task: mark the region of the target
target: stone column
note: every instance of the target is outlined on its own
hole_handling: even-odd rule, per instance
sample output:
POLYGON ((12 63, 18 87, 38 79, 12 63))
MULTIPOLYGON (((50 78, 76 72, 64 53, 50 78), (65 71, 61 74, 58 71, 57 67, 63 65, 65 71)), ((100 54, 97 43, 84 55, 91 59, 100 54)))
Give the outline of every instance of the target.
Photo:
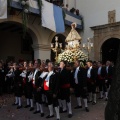
POLYGON ((51 50, 50 45, 37 44, 32 46, 34 50, 34 59, 39 59, 43 60, 50 59, 50 54, 51 50))

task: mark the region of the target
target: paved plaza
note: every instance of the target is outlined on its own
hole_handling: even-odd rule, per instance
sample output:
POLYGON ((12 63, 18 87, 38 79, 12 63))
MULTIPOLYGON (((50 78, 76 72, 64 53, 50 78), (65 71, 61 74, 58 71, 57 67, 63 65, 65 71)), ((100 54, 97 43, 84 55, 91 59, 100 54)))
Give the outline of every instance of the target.
MULTIPOLYGON (((5 95, 1 97, 0 98, 0 102, 1 106, 0 111, 0 120, 48 120, 45 118, 49 113, 48 108, 46 107, 44 107, 45 115, 46 116, 42 118, 41 119, 40 114, 38 114, 34 115, 32 111, 31 113, 29 110, 29 108, 22 108, 19 110, 16 109, 16 106, 12 106, 12 104, 14 100, 14 96, 12 95, 5 95)), ((61 120, 70 120, 68 119, 73 120, 104 120, 104 112, 106 104, 107 103, 103 100, 98 100, 97 104, 95 105, 88 104, 89 106, 90 112, 85 112, 84 108, 76 110, 73 107, 73 117, 71 118, 67 118, 67 113, 62 113, 61 116, 61 120)), ((72 107, 76 106, 76 101, 74 96, 72 96, 72 107)), ((25 99, 23 98, 22 100, 23 106, 25 106, 25 99)), ((56 120, 56 117, 52 118, 49 120, 56 120)))

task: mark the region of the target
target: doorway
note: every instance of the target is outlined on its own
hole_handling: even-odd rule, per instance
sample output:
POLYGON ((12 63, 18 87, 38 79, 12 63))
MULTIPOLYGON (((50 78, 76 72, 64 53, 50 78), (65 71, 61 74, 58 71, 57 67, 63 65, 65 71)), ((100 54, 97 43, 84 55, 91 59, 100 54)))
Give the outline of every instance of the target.
POLYGON ((31 35, 28 33, 26 33, 26 35, 23 39, 23 29, 21 24, 14 22, 2 22, 4 23, 0 23, 0 44, 1 42, 0 47, 0 59, 4 60, 5 62, 8 59, 15 61, 19 61, 20 59, 27 60, 33 60, 34 58, 34 53, 32 47, 33 41, 31 35))
POLYGON ((101 52, 102 58, 103 63, 105 63, 107 60, 112 61, 115 63, 116 63, 118 51, 120 43, 120 39, 115 38, 111 38, 107 40, 103 43, 103 44, 101 48, 101 52))

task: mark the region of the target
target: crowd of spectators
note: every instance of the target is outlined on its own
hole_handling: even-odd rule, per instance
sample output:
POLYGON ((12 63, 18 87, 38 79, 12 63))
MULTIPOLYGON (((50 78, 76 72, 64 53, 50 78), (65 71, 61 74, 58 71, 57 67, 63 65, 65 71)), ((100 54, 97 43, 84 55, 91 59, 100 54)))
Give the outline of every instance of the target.
POLYGON ((64 5, 63 2, 63 0, 45 0, 47 1, 61 7, 66 11, 70 11, 70 12, 79 16, 80 14, 79 10, 74 8, 74 7, 70 9, 68 4, 64 5))

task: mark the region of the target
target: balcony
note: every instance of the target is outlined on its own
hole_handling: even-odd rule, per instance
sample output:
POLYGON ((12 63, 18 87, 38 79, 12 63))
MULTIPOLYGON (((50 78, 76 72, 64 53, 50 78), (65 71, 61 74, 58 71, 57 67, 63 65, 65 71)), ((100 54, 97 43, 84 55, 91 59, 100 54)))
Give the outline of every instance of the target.
MULTIPOLYGON (((65 10, 66 9, 63 9, 65 16, 65 25, 71 26, 71 25, 74 21, 77 25, 77 29, 78 29, 82 30, 83 28, 83 20, 82 16, 79 16, 70 12, 65 10)), ((32 13, 37 15, 41 13, 40 12, 37 1, 33 1, 35 2, 34 5, 35 5, 33 8, 32 4, 30 7, 29 5, 29 11, 32 13)), ((12 1, 10 6, 14 8, 15 8, 19 9, 17 10, 22 9, 22 6, 20 2, 18 1, 20 0, 14 0, 13 3, 12 1)))
POLYGON ((83 18, 82 17, 72 13, 68 11, 64 10, 65 14, 65 24, 69 26, 74 22, 78 25, 77 26, 76 28, 81 29, 83 29, 83 18))

